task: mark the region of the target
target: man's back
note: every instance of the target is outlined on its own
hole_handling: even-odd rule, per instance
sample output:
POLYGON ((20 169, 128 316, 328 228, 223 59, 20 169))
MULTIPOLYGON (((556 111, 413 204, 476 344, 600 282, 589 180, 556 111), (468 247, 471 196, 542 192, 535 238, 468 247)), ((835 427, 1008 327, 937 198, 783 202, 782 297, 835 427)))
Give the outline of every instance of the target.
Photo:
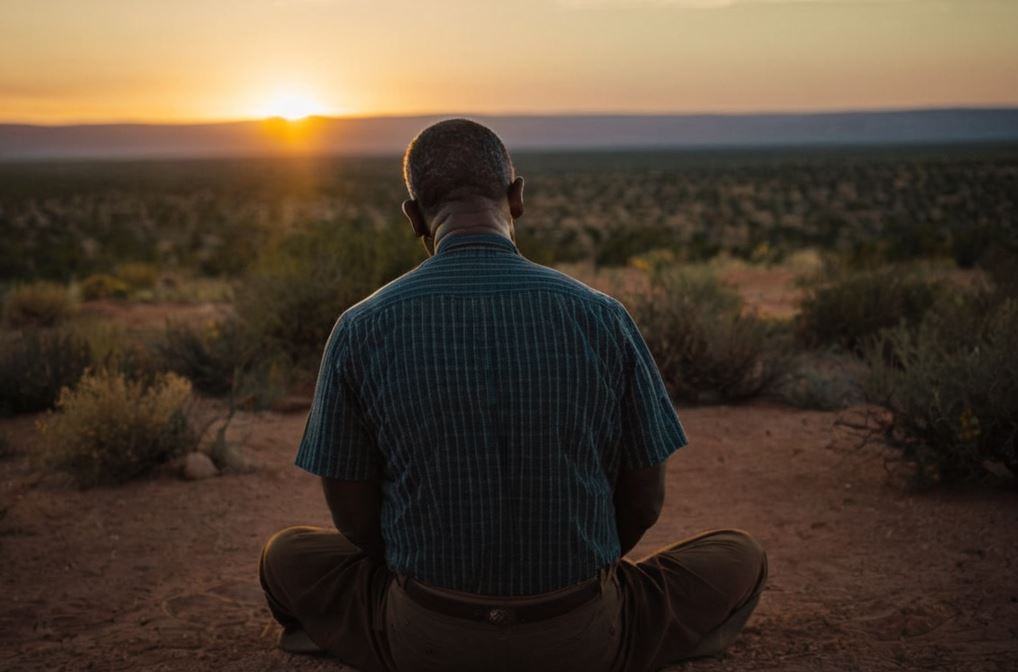
POLYGON ((756 607, 767 575, 766 555, 757 542, 740 530, 713 530, 669 545, 636 563, 618 557, 634 547, 662 513, 667 457, 687 441, 657 367, 634 322, 619 302, 566 276, 522 258, 515 246, 515 221, 524 214, 523 178, 517 175, 505 145, 492 130, 464 118, 433 123, 414 138, 404 155, 403 171, 409 197, 401 209, 431 258, 343 313, 326 343, 314 400, 297 458, 297 465, 319 476, 335 529, 294 525, 275 534, 264 546, 258 573, 273 617, 284 627, 279 646, 290 652, 328 652, 361 670, 436 672, 489 669, 529 671, 644 672, 725 650, 756 607))
POLYGON ((296 463, 315 474, 343 480, 384 479, 382 522, 388 568, 438 586, 486 595, 524 595, 545 592, 583 581, 618 559, 620 550, 612 498, 617 472, 659 464, 686 440, 649 352, 625 309, 615 300, 560 273, 524 259, 506 237, 487 233, 449 236, 436 255, 347 311, 339 320, 326 348, 316 399, 296 463))

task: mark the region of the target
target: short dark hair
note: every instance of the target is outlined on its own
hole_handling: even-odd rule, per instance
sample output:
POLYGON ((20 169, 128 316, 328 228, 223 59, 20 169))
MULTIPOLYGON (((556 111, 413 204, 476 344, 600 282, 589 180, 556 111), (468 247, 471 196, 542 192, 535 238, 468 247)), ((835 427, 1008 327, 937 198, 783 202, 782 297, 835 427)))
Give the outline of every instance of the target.
POLYGON ((403 175, 410 197, 418 202, 424 213, 433 213, 438 206, 447 202, 472 196, 480 196, 496 201, 504 197, 509 186, 515 178, 513 165, 507 149, 499 137, 490 128, 468 119, 457 118, 438 122, 424 129, 409 143, 403 158, 403 175))

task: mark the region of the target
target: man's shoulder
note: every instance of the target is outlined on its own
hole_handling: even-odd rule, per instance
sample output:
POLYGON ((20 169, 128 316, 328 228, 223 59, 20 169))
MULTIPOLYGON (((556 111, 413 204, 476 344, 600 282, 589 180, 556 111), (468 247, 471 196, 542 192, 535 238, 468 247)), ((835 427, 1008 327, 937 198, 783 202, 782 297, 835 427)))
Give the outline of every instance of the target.
POLYGON ((610 311, 624 310, 622 303, 614 297, 602 291, 590 286, 576 278, 562 271, 527 260, 527 264, 537 278, 544 282, 539 288, 558 293, 571 297, 594 308, 610 311))
POLYGON ((389 305, 410 298, 419 293, 419 283, 414 281, 418 278, 424 264, 419 264, 418 266, 386 283, 364 298, 347 308, 340 316, 340 321, 350 325, 370 319, 372 315, 389 305))
MULTIPOLYGON (((517 257, 511 273, 504 278, 505 285, 491 294, 538 292, 555 294, 596 312, 615 315, 627 310, 618 299, 579 280, 557 269, 539 264, 523 257, 517 257)), ((457 290, 444 283, 440 289, 435 286, 435 279, 431 276, 442 273, 440 269, 432 267, 428 260, 387 283, 368 296, 349 307, 339 318, 344 324, 367 324, 393 306, 437 293, 458 294, 457 290)))

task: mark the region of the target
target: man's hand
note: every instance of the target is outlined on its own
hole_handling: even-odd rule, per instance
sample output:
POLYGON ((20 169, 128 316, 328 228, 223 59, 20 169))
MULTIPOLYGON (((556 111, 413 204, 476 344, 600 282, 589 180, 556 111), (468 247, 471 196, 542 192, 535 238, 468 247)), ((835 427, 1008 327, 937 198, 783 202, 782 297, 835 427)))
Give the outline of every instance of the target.
POLYGON ((381 533, 380 520, 382 497, 381 482, 377 480, 367 481, 345 481, 322 477, 322 485, 326 501, 336 528, 350 541, 374 558, 384 562, 385 548, 381 533))
POLYGON ((653 526, 660 516, 665 494, 666 462, 649 468, 620 472, 616 485, 614 496, 617 529, 623 556, 635 547, 647 529, 653 526))

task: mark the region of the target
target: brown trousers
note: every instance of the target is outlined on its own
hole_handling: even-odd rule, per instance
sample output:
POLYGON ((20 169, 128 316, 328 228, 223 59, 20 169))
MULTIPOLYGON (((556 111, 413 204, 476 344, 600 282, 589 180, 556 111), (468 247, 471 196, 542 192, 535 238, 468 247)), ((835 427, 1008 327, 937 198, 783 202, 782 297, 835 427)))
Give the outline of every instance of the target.
MULTIPOLYGON (((286 627, 302 627, 317 645, 362 672, 517 671, 642 672, 656 670, 688 658, 717 654, 731 643, 754 610, 767 578, 767 557, 757 542, 744 532, 733 530, 710 531, 668 546, 635 563, 624 559, 600 572, 601 596, 565 614, 534 623, 499 625, 456 618, 424 609, 408 597, 403 588, 406 579, 395 575, 384 565, 363 553, 335 530, 295 526, 275 534, 265 546, 258 571, 273 617, 286 627)), ((470 602, 489 604, 494 601, 511 606, 533 603, 568 592, 569 588, 538 596, 490 598, 433 587, 427 589, 470 602)))

